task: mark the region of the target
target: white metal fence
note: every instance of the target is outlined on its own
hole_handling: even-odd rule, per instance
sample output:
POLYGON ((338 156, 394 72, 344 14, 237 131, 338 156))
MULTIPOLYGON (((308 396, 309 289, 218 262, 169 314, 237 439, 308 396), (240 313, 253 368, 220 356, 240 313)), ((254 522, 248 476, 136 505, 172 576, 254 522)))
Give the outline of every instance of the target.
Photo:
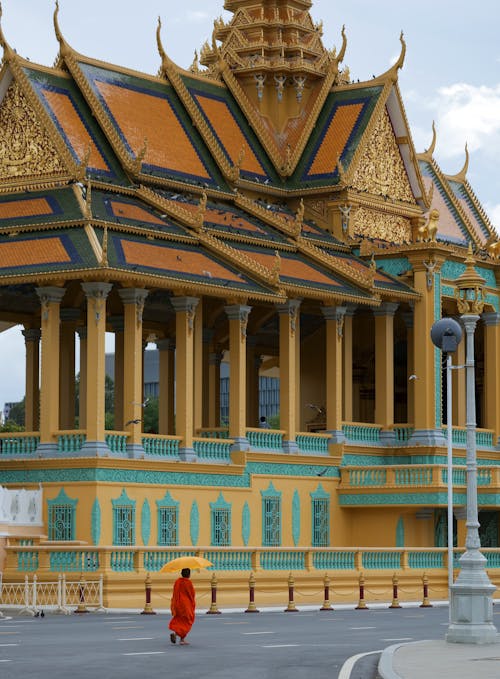
POLYGON ((68 581, 65 574, 59 574, 57 581, 49 582, 42 582, 34 575, 32 581, 26 575, 23 583, 2 583, 2 576, 0 572, 0 608, 18 610, 19 614, 25 614, 35 616, 44 610, 67 614, 75 610, 82 612, 88 609, 104 611, 103 600, 103 580, 102 576, 97 580, 86 580, 82 578, 77 581, 68 581))

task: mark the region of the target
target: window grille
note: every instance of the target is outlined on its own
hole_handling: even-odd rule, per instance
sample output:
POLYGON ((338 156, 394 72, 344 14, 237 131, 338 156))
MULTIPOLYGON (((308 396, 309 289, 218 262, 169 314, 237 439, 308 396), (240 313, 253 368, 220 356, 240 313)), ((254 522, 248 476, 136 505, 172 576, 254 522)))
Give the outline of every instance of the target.
POLYGON ((120 505, 113 508, 113 543, 116 545, 135 545, 135 507, 131 505, 120 505))
POLYGON ((158 508, 158 544, 168 546, 177 545, 179 544, 178 535, 178 506, 164 506, 158 508))
POLYGON ((75 533, 74 529, 75 523, 75 510, 72 505, 64 504, 53 504, 49 506, 48 527, 48 539, 52 541, 71 541, 75 539, 75 533))
POLYGON ((263 498, 263 546, 281 546, 281 497, 276 497, 268 496, 263 498))
POLYGON ((317 547, 324 547, 329 546, 330 542, 329 536, 330 532, 330 528, 329 513, 330 515, 329 499, 324 498, 312 499, 313 534, 312 546, 317 547))
POLYGON ((231 516, 230 509, 226 508, 222 509, 213 509, 211 513, 212 523, 212 545, 217 546, 229 546, 231 543, 231 516))

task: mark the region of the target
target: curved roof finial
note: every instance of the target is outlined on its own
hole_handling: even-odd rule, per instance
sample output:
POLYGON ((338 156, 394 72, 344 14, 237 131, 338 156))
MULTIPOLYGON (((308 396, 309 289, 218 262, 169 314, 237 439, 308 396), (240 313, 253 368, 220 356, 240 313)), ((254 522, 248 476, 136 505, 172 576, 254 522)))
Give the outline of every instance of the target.
POLYGON ((465 147, 465 159, 464 164, 461 170, 457 174, 453 175, 446 175, 448 179, 460 183, 464 184, 466 181, 466 176, 468 169, 470 156, 469 155, 468 146, 466 142, 465 147))
POLYGON ((432 131, 433 135, 432 139, 431 144, 427 150, 425 152, 431 156, 433 156, 435 149, 437 140, 437 136, 435 122, 433 119, 432 126, 432 131))
POLYGON ((406 54, 406 43, 404 39, 404 34, 402 30, 400 36, 401 47, 401 51, 398 59, 394 66, 394 67, 397 71, 403 67, 406 54))
POLYGON ((377 81, 386 81, 388 78, 395 82, 397 81, 398 73, 399 69, 401 69, 404 63, 406 52, 406 43, 403 34, 402 30, 400 36, 401 47, 401 51, 399 56, 395 63, 386 71, 382 74, 374 79, 377 81))
POLYGON ((59 4, 58 0, 55 0, 55 8, 53 16, 54 29, 56 37, 59 43, 60 47, 60 55, 67 54, 70 50, 69 46, 63 36, 60 28, 58 19, 59 11, 59 4))
POLYGON ((158 24, 156 32, 157 46, 160 57, 162 61, 162 64, 167 58, 167 56, 161 40, 161 29, 162 25, 160 16, 158 16, 158 24))
POLYGON ((342 46, 338 55, 337 59, 337 63, 339 64, 344 61, 343 60, 345 55, 347 44, 347 39, 345 29, 345 23, 342 27, 341 33, 343 42, 342 41, 342 46))
POLYGON ((14 51, 7 42, 5 38, 1 24, 1 20, 3 12, 1 2, 0 5, 0 45, 3 49, 4 53, 3 58, 7 60, 16 56, 14 51))

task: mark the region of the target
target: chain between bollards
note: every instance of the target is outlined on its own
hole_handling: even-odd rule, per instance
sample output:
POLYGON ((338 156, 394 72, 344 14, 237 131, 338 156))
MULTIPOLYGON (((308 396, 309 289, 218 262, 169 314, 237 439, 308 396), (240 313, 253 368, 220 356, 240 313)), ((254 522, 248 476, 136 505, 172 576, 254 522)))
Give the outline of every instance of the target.
POLYGON ((364 591, 365 579, 362 571, 359 576, 359 600, 358 604, 354 610, 368 610, 365 600, 364 595, 364 591))
POLYGON ((291 571, 288 578, 288 603, 287 607, 284 612, 299 612, 295 605, 294 598, 294 578, 291 571))
POLYGON ((151 600, 152 582, 151 577, 148 571, 145 581, 145 605, 144 609, 141 613, 141 615, 156 615, 156 612, 153 610, 151 600))
POLYGON ((85 589, 86 581, 81 574, 78 586, 79 602, 75 613, 79 614, 88 613, 88 610, 85 605, 85 589))
POLYGON ((214 572, 211 579, 211 604, 207 614, 221 614, 221 611, 217 607, 217 578, 214 572))
POLYGON ((392 583, 393 595, 392 602, 389 608, 392 609, 402 608, 399 602, 398 595, 398 583, 399 581, 396 573, 394 573, 392 579, 392 583))
POLYGON ((249 578, 249 601, 248 608, 243 612, 248 613, 256 613, 261 612, 256 608, 255 599, 255 577, 252 571, 249 578))
POLYGON ((430 602, 428 594, 428 578, 425 572, 424 573, 422 578, 423 590, 423 599, 422 603, 419 607, 432 607, 432 604, 430 602))
POLYGON ((318 610, 323 611, 332 611, 334 610, 330 603, 329 592, 330 583, 330 579, 326 572, 323 580, 324 586, 324 601, 322 607, 318 610))

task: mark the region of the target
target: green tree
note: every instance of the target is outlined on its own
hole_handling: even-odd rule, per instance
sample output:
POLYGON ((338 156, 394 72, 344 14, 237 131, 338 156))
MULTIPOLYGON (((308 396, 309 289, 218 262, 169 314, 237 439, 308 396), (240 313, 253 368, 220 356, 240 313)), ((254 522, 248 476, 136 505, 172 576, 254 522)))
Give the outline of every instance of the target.
POLYGON ((149 399, 143 409, 143 431, 146 433, 158 433, 159 421, 159 401, 157 397, 149 399))

